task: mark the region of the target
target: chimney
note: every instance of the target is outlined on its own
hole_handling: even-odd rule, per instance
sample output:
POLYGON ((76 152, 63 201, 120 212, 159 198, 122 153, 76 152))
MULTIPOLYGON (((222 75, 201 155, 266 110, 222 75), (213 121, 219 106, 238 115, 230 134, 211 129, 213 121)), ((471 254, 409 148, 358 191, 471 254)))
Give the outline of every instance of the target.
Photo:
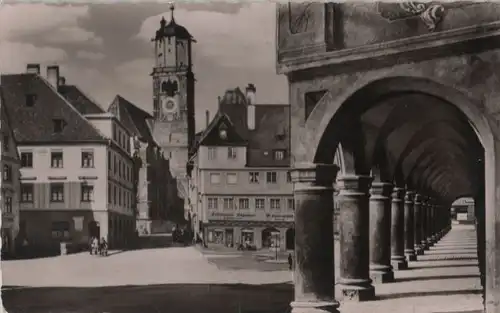
POLYGON ((59 66, 57 65, 53 65, 51 66, 47 66, 47 79, 50 84, 55 88, 57 89, 58 88, 59 80, 59 66))
POLYGON ((39 76, 40 72, 40 64, 36 64, 30 63, 32 64, 27 64, 27 73, 38 74, 39 76))
POLYGON ((256 88, 254 84, 251 83, 250 82, 246 88, 246 97, 248 104, 255 105, 256 88))
POLYGON ((255 130, 255 100, 256 88, 253 83, 252 85, 250 82, 246 88, 247 110, 247 126, 249 130, 255 130))
POLYGON ((64 86, 66 84, 66 80, 65 77, 61 76, 60 78, 59 76, 59 86, 64 86))
POLYGON ((210 123, 210 114, 209 110, 206 110, 205 115, 206 113, 206 127, 207 129, 210 123))
POLYGON ((218 96, 218 110, 222 109, 221 108, 221 98, 222 97, 218 96))

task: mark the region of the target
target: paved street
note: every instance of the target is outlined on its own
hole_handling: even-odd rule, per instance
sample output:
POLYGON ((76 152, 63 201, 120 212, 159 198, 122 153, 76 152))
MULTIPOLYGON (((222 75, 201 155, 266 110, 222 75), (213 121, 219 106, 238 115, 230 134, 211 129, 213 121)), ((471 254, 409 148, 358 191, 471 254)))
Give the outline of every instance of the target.
MULTIPOLYGON (((293 297, 293 287, 290 282, 290 272, 286 270, 287 264, 271 264, 259 262, 249 255, 204 255, 193 247, 128 251, 103 258, 82 254, 43 259, 2 262, 2 269, 4 290, 2 296, 4 306, 9 313, 49 313, 156 312, 202 312, 206 313, 235 312, 272 312, 280 313, 289 312, 289 303, 293 297)), ((478 310, 481 306, 480 291, 473 230, 470 226, 459 226, 417 262, 410 263, 412 270, 396 272, 396 282, 375 287, 379 300, 356 304, 342 303, 342 313, 359 312, 423 312, 428 313, 478 310)))

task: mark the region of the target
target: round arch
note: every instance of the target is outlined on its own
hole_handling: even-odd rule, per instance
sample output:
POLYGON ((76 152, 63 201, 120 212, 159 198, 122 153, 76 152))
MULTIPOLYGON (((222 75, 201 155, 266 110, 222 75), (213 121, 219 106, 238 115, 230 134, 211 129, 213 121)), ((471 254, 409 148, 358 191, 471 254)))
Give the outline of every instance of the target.
MULTIPOLYGON (((464 93, 455 88, 438 83, 428 78, 414 77, 383 77, 374 80, 368 76, 361 78, 344 91, 334 97, 325 97, 318 103, 300 132, 308 134, 295 139, 296 143, 294 149, 297 153, 297 159, 303 162, 331 164, 342 137, 342 132, 353 117, 359 116, 375 103, 392 94, 411 92, 417 92, 438 98, 450 104, 465 117, 471 127, 484 150, 484 168, 487 169, 484 174, 484 198, 486 263, 485 267, 487 274, 485 287, 486 293, 486 307, 488 312, 494 312, 499 301, 500 287, 495 282, 497 278, 493 273, 500 272, 500 242, 497 238, 500 233, 500 210, 496 210, 497 194, 500 202, 500 185, 497 193, 497 186, 500 179, 500 174, 496 157, 500 152, 497 142, 500 133, 497 125, 479 109, 480 105, 464 93)), ((343 148, 344 173, 356 173, 354 167, 355 161, 351 160, 354 153, 343 148)))

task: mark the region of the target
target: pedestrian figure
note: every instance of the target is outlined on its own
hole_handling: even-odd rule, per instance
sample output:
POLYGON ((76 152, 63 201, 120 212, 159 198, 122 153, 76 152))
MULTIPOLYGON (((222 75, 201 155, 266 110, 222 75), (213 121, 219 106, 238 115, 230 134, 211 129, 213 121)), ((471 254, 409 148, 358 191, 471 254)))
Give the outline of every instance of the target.
POLYGON ((291 253, 289 253, 288 258, 289 270, 292 270, 293 260, 291 253))

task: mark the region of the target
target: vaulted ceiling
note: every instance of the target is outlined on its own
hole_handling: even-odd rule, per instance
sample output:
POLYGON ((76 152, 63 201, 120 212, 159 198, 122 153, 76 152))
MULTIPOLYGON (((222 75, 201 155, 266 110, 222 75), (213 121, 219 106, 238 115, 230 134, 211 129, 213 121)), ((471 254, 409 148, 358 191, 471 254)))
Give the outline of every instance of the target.
POLYGON ((341 141, 344 147, 362 146, 362 165, 366 168, 376 169, 377 179, 404 184, 411 188, 435 197, 449 204, 459 197, 466 196, 475 196, 481 184, 484 151, 474 131, 466 117, 454 106, 439 98, 421 93, 400 93, 390 95, 366 105, 367 109, 354 115, 350 114, 351 126, 344 130, 346 134, 341 141))

